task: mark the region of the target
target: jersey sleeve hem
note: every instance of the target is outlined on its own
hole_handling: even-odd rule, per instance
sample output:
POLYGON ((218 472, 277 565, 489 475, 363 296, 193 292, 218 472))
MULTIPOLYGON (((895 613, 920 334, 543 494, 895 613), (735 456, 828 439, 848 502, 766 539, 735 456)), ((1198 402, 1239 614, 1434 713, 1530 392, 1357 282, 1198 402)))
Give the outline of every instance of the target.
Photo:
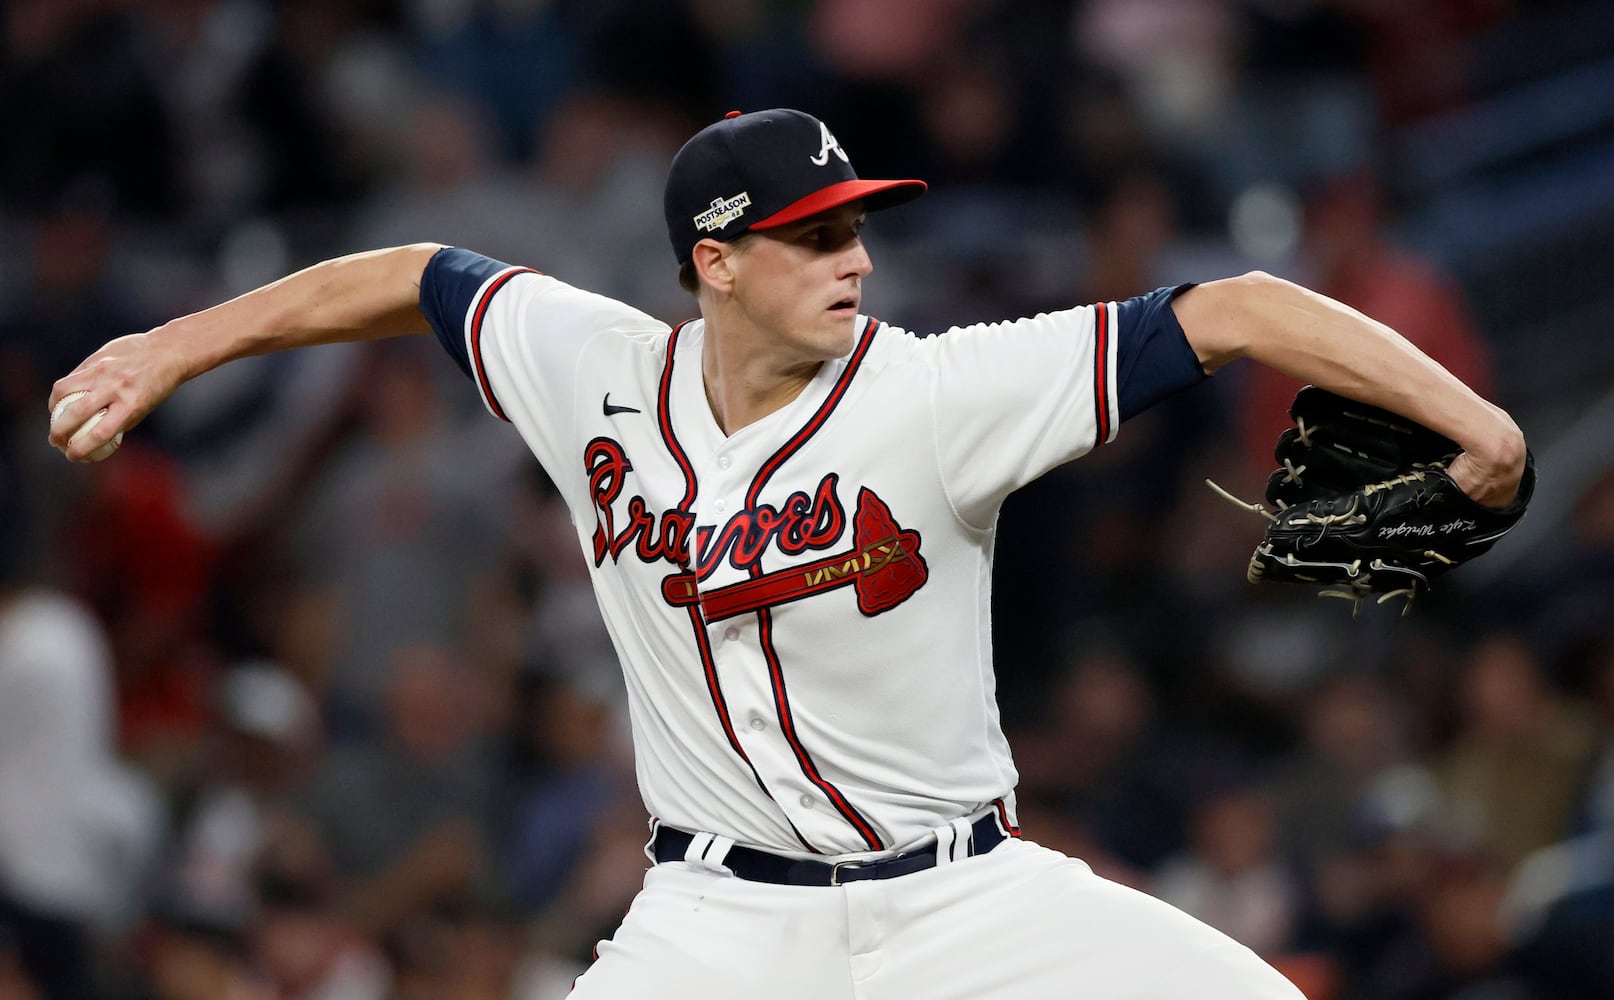
POLYGON ((493 296, 518 274, 539 274, 531 268, 517 267, 463 249, 450 247, 439 250, 429 261, 421 279, 420 308, 441 344, 460 368, 475 384, 486 408, 498 419, 510 421, 494 393, 482 355, 484 323, 493 296))
POLYGON ((1119 421, 1128 420, 1170 395, 1199 383, 1208 377, 1187 338, 1171 304, 1176 297, 1194 285, 1188 283, 1172 287, 1165 287, 1123 302, 1109 304, 1115 332, 1111 372, 1115 385, 1110 394, 1119 421))

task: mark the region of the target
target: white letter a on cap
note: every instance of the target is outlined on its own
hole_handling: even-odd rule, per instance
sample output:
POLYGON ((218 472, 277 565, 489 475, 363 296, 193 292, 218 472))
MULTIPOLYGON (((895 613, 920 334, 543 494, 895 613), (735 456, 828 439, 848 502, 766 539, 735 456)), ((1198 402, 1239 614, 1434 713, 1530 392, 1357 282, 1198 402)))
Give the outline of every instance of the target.
POLYGON ((831 133, 825 123, 820 122, 821 134, 821 146, 819 153, 810 157, 811 162, 819 166, 826 166, 831 152, 835 153, 843 162, 849 162, 849 158, 836 139, 831 133))

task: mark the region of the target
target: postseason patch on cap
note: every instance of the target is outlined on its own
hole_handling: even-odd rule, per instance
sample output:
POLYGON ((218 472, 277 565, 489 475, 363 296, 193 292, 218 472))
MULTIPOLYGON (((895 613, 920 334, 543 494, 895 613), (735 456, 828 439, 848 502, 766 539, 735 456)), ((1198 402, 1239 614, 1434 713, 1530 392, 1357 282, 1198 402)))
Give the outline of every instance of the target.
POLYGON ((732 221, 742 216, 746 208, 751 205, 751 200, 748 192, 742 192, 729 198, 714 198, 710 208, 693 217, 693 221, 698 230, 708 232, 724 228, 732 221))

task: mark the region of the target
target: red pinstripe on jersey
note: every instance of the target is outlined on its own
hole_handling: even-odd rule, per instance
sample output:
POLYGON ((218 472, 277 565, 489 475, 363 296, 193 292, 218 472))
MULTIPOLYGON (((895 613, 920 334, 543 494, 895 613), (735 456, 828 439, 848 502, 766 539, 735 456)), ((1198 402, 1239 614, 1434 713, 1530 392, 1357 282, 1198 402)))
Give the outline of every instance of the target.
MULTIPOLYGON (((695 473, 686 453, 677 439, 671 423, 670 388, 678 339, 688 321, 681 323, 670 332, 666 347, 667 354, 658 387, 657 406, 658 427, 664 444, 674 459, 684 477, 685 491, 677 509, 682 513, 688 514, 698 489, 695 473)), ((688 562, 686 553, 684 561, 687 570, 688 562)))
POLYGON ((492 413, 500 419, 509 422, 508 418, 493 393, 481 355, 481 338, 484 319, 493 297, 502 287, 519 274, 539 274, 536 270, 529 268, 513 268, 497 277, 482 294, 477 303, 472 319, 469 342, 469 353, 476 375, 477 383, 492 413))
MULTIPOLYGON (((659 385, 657 403, 657 419, 662 441, 684 476, 685 490, 678 507, 679 512, 687 514, 698 492, 698 483, 691 463, 673 431, 670 409, 670 387, 678 338, 686 323, 673 329, 669 335, 666 349, 667 355, 659 385)), ((751 767, 749 758, 737 740, 717 675, 704 623, 696 606, 690 609, 691 622, 710 697, 724 733, 731 748, 751 767)), ((689 565, 687 547, 683 557, 686 570, 689 565)))
MULTIPOLYGON (((805 777, 827 797, 839 812, 857 831, 871 850, 883 850, 885 846, 867 819, 853 807, 840 790, 822 776, 797 735, 788 699, 782 667, 772 641, 772 617, 768 608, 757 611, 761 647, 770 670, 770 678, 781 728, 805 777)), ((873 342, 878 322, 871 317, 842 374, 814 415, 791 439, 762 465, 746 495, 747 509, 754 508, 766 483, 783 464, 823 426, 840 402, 873 342)), ((749 569, 753 578, 763 575, 760 560, 749 569)))
POLYGON ((785 686, 782 668, 772 641, 772 618, 770 609, 761 609, 757 612, 761 647, 768 665, 782 732, 795 755, 801 769, 810 782, 828 797, 837 810, 857 831, 871 850, 882 850, 885 846, 866 818, 854 808, 836 786, 821 775, 796 733, 785 686))

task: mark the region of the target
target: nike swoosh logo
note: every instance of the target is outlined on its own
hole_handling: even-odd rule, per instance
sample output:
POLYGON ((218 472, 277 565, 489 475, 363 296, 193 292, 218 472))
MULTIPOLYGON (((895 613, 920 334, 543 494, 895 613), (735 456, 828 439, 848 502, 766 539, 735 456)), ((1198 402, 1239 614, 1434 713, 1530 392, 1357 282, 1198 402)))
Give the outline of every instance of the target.
POLYGON ((623 413, 641 413, 642 411, 636 408, 625 406, 611 404, 609 400, 609 393, 607 393, 603 400, 603 412, 605 416, 610 416, 623 413))

